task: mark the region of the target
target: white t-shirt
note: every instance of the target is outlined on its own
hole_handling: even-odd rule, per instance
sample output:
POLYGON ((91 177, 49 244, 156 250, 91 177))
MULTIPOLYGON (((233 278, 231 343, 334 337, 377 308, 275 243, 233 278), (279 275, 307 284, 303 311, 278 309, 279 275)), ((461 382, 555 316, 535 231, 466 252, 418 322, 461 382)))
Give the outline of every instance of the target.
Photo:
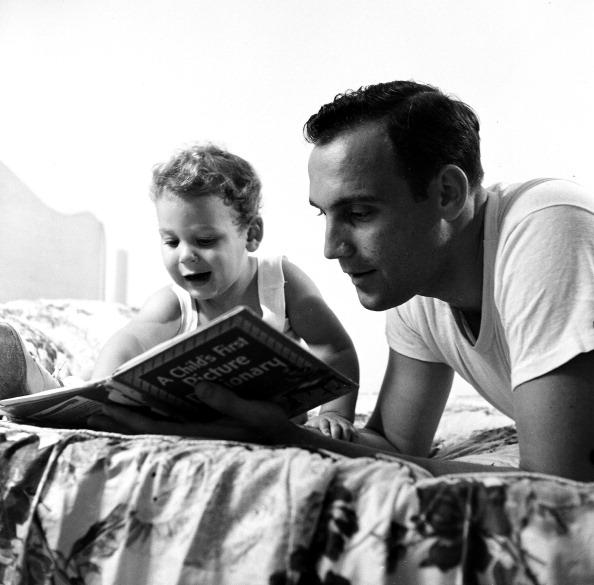
POLYGON ((485 214, 483 295, 480 332, 477 340, 467 331, 459 312, 441 300, 417 296, 404 304, 387 312, 386 333, 390 347, 403 355, 425 361, 447 363, 491 403, 508 416, 513 418, 512 389, 523 383, 552 371, 577 355, 594 349, 594 196, 579 185, 567 181, 543 179, 509 186, 497 184, 489 188, 485 214))

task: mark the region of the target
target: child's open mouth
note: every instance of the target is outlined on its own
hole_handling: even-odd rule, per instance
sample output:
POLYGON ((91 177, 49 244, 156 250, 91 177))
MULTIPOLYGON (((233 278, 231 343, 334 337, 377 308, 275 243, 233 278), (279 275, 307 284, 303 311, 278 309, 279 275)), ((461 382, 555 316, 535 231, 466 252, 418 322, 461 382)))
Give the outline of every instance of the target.
POLYGON ((207 283, 210 278, 212 273, 213 272, 209 271, 207 272, 185 275, 184 278, 187 282, 198 284, 202 284, 207 283))

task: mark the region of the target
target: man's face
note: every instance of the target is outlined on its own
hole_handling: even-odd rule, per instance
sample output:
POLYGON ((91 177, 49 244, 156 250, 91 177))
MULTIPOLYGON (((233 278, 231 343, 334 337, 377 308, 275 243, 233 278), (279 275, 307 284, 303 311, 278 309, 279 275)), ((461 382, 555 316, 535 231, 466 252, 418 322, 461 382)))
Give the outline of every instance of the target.
POLYGON ((440 277, 440 219, 429 200, 416 202, 407 180, 400 174, 389 138, 381 127, 370 123, 338 137, 327 145, 314 147, 309 160, 310 192, 310 203, 321 211, 326 220, 325 244, 324 255, 330 259, 338 259, 342 270, 350 276, 362 305, 370 310, 384 310, 401 304, 418 294, 430 296, 436 282, 440 277))

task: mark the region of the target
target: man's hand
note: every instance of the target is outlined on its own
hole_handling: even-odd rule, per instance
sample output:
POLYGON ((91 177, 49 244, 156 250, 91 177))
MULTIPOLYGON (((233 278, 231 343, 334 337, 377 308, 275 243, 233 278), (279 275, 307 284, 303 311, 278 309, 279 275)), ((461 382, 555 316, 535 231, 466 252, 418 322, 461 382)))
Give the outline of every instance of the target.
MULTIPOLYGON (((325 449, 350 457, 372 457, 380 451, 377 447, 336 440, 323 435, 319 430, 293 424, 279 406, 266 402, 244 400, 229 390, 215 384, 201 382, 196 389, 196 393, 204 403, 224 413, 225 417, 213 423, 180 423, 151 419, 123 406, 105 406, 103 415, 94 415, 88 419, 89 425, 94 429, 127 434, 157 434, 186 436, 208 439, 250 442, 268 445, 292 445, 298 447, 325 449)), ((404 455, 398 455, 401 459, 410 461, 425 468, 434 475, 475 471, 518 471, 514 470, 452 461, 440 461, 404 455)), ((394 450, 383 450, 390 455, 395 455, 394 450)))
POLYGON ((313 417, 306 422, 304 426, 318 430, 323 434, 332 438, 345 441, 356 442, 357 438, 357 432, 353 424, 347 419, 337 413, 329 412, 325 412, 313 417))
POLYGON ((266 444, 283 443, 291 432, 293 425, 280 407, 269 402, 244 400, 229 390, 216 384, 202 382, 196 386, 195 393, 204 403, 225 415, 224 417, 213 423, 184 423, 152 419, 121 406, 105 406, 102 414, 90 417, 87 422, 93 429, 126 434, 164 434, 261 443, 266 444))

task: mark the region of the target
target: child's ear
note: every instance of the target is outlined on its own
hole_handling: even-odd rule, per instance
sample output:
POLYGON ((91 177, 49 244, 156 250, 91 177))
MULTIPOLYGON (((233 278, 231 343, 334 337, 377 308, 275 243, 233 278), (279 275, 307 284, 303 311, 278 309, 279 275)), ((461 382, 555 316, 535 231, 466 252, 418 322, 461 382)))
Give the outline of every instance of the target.
POLYGON ((263 236, 263 221, 261 217, 257 216, 252 222, 248 228, 246 248, 247 248, 248 252, 255 252, 258 248, 262 240, 263 236))

